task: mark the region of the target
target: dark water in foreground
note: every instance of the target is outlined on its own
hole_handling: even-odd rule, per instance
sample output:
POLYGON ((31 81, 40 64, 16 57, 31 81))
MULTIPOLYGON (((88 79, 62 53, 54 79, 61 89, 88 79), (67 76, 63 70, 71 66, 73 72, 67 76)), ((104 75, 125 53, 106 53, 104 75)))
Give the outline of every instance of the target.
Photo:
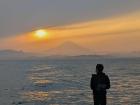
POLYGON ((16 105, 20 104, 25 105, 93 105, 92 94, 89 86, 91 75, 95 70, 96 63, 103 63, 105 66, 105 72, 110 76, 112 88, 108 92, 108 105, 140 105, 140 59, 132 58, 114 59, 116 58, 110 59, 78 59, 59 59, 35 61, 3 61, 5 62, 0 61, 0 105, 16 105))

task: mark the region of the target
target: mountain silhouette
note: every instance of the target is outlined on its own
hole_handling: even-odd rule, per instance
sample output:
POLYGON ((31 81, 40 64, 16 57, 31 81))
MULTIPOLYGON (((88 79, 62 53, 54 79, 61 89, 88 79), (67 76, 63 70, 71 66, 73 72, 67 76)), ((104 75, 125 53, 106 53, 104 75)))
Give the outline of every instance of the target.
POLYGON ((26 53, 22 51, 11 50, 9 49, 7 50, 0 50, 0 60, 12 60, 10 59, 14 60, 17 59, 15 60, 20 59, 30 58, 31 56, 31 54, 30 53, 26 53))
POLYGON ((70 41, 66 41, 68 42, 65 42, 58 46, 54 48, 50 49, 45 52, 48 56, 54 55, 63 56, 71 56, 82 55, 86 55, 91 54, 91 51, 89 49, 82 47, 75 43, 70 41))

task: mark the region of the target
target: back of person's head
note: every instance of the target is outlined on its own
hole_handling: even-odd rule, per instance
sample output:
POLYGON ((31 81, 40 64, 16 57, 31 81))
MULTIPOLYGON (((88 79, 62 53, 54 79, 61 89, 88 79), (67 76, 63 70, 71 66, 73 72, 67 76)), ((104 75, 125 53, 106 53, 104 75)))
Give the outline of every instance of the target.
POLYGON ((104 67, 103 64, 97 64, 96 67, 96 72, 99 73, 103 72, 104 67))

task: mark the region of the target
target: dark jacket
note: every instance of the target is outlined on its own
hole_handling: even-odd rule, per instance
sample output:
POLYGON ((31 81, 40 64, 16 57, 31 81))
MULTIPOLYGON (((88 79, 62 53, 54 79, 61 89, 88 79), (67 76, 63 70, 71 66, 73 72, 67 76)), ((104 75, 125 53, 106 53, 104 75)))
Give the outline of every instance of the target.
POLYGON ((98 74, 92 74, 92 76, 90 86, 93 91, 93 94, 106 94, 106 89, 109 89, 110 87, 110 81, 108 76, 104 73, 100 73, 98 74))

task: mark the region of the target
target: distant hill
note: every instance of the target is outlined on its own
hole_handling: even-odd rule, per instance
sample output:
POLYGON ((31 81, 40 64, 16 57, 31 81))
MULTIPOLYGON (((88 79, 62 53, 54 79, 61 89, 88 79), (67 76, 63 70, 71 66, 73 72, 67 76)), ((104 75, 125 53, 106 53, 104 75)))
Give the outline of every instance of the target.
POLYGON ((62 44, 54 48, 48 50, 44 53, 47 54, 49 56, 55 55, 58 56, 71 56, 84 55, 88 55, 92 53, 89 49, 82 47, 77 44, 73 42, 68 41, 70 42, 65 42, 62 44))
POLYGON ((11 60, 24 59, 31 58, 32 56, 32 54, 30 53, 26 53, 22 51, 10 50, 0 50, 0 60, 11 60))
POLYGON ((120 57, 124 57, 128 58, 132 57, 130 58, 135 57, 140 57, 140 52, 136 52, 138 51, 134 52, 121 53, 112 54, 113 56, 120 57))
POLYGON ((138 51, 134 51, 136 52, 132 52, 131 55, 136 57, 140 57, 140 52, 138 51))

